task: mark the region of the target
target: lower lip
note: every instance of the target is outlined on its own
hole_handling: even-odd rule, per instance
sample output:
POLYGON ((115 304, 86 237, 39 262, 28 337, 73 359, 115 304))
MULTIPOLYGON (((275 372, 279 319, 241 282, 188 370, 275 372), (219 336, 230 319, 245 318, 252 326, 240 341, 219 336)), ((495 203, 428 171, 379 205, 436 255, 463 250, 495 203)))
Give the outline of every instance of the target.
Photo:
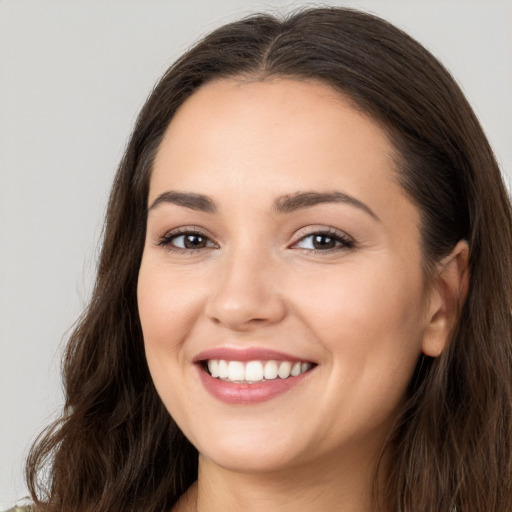
POLYGON ((285 379, 278 378, 254 384, 238 383, 227 382, 213 377, 203 369, 201 365, 197 365, 200 377, 203 384, 208 392, 220 401, 232 404, 254 404, 270 400, 282 394, 303 382, 311 370, 294 377, 289 377, 285 379))

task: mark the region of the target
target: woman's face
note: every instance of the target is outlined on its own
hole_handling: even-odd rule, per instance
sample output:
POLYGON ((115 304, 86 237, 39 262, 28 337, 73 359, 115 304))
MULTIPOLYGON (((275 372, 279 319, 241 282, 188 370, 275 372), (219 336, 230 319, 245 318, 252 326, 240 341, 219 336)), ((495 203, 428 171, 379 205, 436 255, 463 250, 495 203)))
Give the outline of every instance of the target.
POLYGON ((395 418, 423 345, 429 322, 429 309, 421 265, 419 213, 397 184, 391 144, 380 127, 328 86, 313 82, 278 79, 261 82, 219 81, 207 84, 183 104, 172 121, 157 154, 150 184, 147 234, 138 283, 138 302, 148 364, 157 390, 170 414, 203 456, 216 465, 243 471, 267 471, 305 464, 325 463, 329 459, 374 457, 395 418))

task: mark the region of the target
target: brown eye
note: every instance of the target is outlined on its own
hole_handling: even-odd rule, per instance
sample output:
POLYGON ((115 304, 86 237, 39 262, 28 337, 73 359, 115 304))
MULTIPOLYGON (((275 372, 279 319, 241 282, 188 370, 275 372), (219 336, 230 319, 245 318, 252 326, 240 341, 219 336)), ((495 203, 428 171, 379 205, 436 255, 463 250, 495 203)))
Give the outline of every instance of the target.
POLYGON ((324 251, 349 249, 354 247, 354 242, 340 234, 335 234, 327 232, 318 232, 302 237, 295 245, 296 248, 320 252, 324 251))
POLYGON ((166 247, 170 249, 185 250, 198 250, 216 247, 216 244, 207 236, 199 232, 183 232, 179 233, 169 234, 160 239, 158 245, 166 247))
POLYGON ((207 246, 208 239, 202 235, 196 234, 188 234, 177 238, 183 238, 183 247, 189 249, 198 249, 203 248, 207 246))
POLYGON ((312 244, 314 248, 319 250, 326 249, 331 249, 337 246, 337 240, 333 237, 328 235, 320 234, 316 234, 318 235, 313 235, 312 240, 312 244))

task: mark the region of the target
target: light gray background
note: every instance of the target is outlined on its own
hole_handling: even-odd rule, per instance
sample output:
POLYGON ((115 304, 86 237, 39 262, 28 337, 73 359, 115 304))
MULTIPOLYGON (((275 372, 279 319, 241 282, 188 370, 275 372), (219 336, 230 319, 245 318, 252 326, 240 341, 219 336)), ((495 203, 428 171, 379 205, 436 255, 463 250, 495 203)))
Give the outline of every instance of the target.
MULTIPOLYGON (((55 416, 62 401, 59 372, 60 356, 66 335, 88 298, 93 278, 102 220, 110 183, 136 115, 156 79, 176 57, 202 35, 223 23, 256 10, 282 11, 305 4, 279 1, 191 0, 146 1, 134 0, 0 0, 0 413, 0 509, 7 508, 27 493, 22 480, 22 463, 32 439, 55 416)), ((358 7, 379 14, 408 31, 438 56, 458 79, 478 114, 505 172, 512 173, 512 0, 429 0, 354 0, 323 3, 358 7)))

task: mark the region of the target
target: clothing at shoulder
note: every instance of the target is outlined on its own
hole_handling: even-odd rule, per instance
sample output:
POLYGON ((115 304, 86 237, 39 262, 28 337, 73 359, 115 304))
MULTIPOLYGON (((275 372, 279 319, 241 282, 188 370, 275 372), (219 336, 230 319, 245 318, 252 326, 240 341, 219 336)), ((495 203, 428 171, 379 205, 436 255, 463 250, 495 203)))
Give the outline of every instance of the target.
POLYGON ((20 507, 16 506, 4 512, 34 512, 33 508, 30 506, 26 506, 20 507))

